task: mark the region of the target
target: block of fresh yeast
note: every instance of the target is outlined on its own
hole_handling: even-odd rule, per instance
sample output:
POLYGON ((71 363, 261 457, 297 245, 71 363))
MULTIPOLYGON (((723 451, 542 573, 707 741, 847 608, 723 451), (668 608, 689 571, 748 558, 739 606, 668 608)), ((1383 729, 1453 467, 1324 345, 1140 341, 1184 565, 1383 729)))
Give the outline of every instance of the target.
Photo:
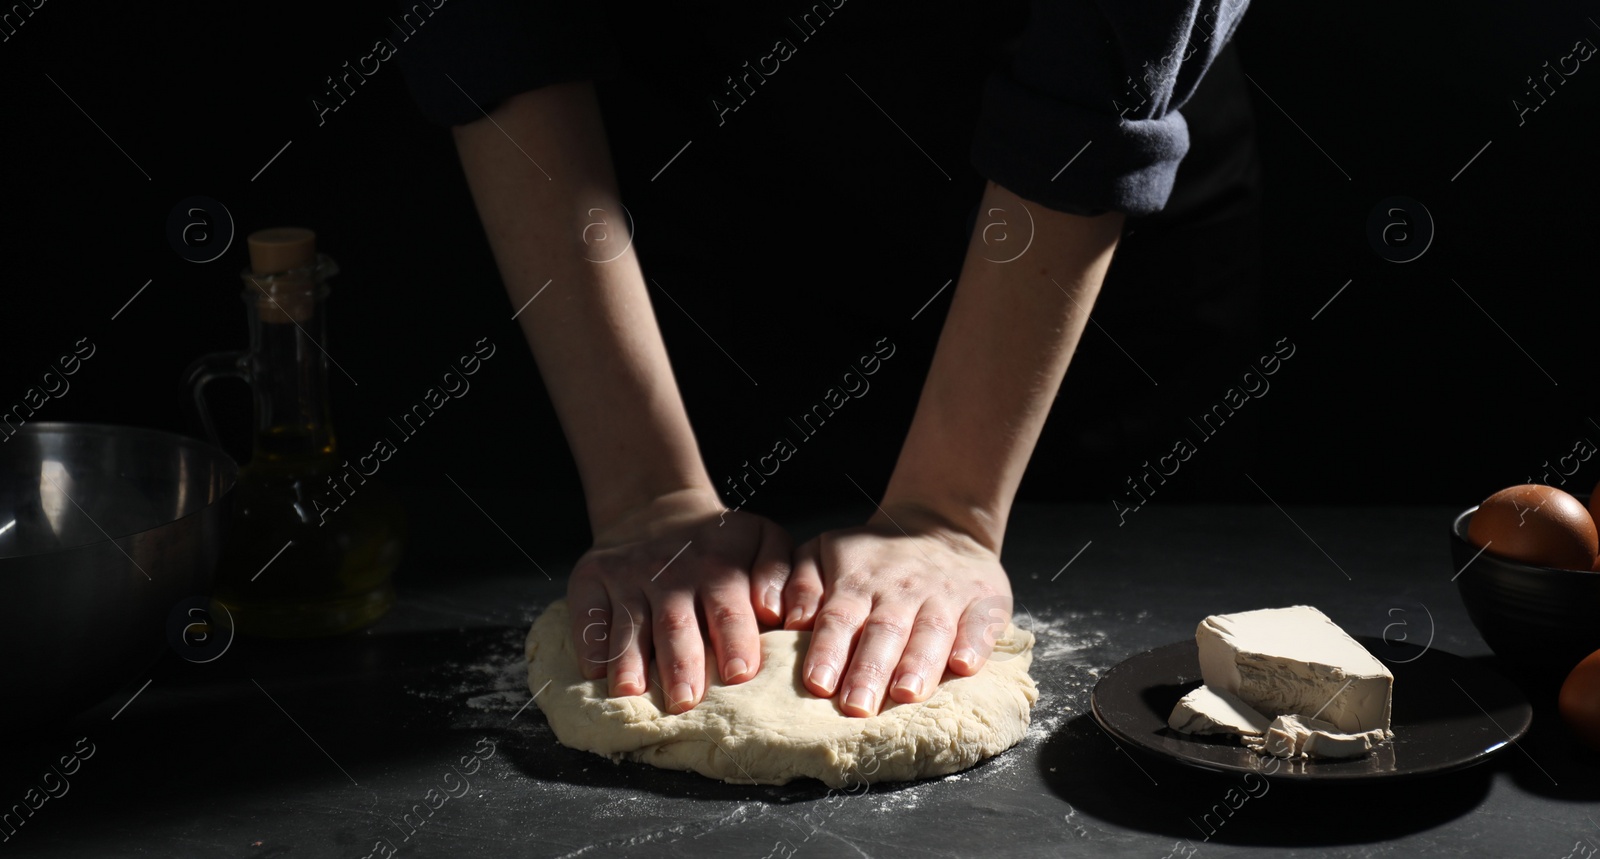
POLYGON ((1329 723, 1345 734, 1359 734, 1377 730, 1384 739, 1392 737, 1390 725, 1393 676, 1379 660, 1317 609, 1306 605, 1209 616, 1199 624, 1196 634, 1201 672, 1207 688, 1231 694, 1258 713, 1270 717, 1292 713, 1329 723))

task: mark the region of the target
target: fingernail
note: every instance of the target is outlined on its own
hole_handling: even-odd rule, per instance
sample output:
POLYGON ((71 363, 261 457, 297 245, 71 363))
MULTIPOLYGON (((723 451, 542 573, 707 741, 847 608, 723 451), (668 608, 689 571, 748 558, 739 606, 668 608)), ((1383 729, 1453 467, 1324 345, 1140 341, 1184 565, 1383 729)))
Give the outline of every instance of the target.
POLYGON ((952 657, 952 660, 967 670, 972 670, 976 664, 977 656, 976 652, 969 648, 964 648, 955 652, 952 657))
POLYGON ((622 672, 617 675, 615 688, 619 689, 630 688, 640 686, 638 674, 631 672, 622 672))
POLYGON ((726 663, 723 673, 723 680, 726 682, 743 679, 749 670, 748 664, 741 658, 733 658, 726 663))
POLYGON ((832 694, 837 675, 834 669, 830 666, 824 664, 815 666, 809 674, 810 681, 816 686, 826 690, 828 694, 832 694))
POLYGON ((868 688, 859 686, 852 689, 847 695, 844 703, 846 707, 868 715, 872 714, 874 701, 871 692, 868 688))
POLYGON ((763 598, 763 604, 775 617, 781 612, 781 589, 775 585, 768 589, 763 598))
POLYGON ((693 689, 688 683, 680 683, 673 686, 670 693, 671 704, 669 709, 680 712, 690 709, 693 705, 693 689))
POLYGON ((799 622, 803 616, 804 612, 802 607, 797 606, 790 609, 785 622, 785 626, 789 626, 799 622))
POLYGON ((895 687, 896 689, 903 690, 912 696, 915 697, 920 695, 923 687, 923 679, 918 674, 906 674, 900 678, 895 687))

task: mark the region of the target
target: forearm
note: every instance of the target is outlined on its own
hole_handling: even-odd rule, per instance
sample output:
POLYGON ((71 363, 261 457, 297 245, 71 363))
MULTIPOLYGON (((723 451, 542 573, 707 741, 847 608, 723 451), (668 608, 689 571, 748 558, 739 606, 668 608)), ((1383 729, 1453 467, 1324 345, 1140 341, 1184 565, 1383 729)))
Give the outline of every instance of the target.
MULTIPOLYGON (((1014 496, 1089 315, 1119 237, 1123 219, 1119 213, 1086 219, 1027 204, 1035 229, 1032 245, 1020 258, 1003 263, 986 260, 980 232, 975 231, 917 410, 884 499, 884 508, 916 511, 955 527, 998 552, 1014 496)), ((984 196, 982 210, 1004 209, 1014 223, 1021 222, 1023 200, 990 182, 984 196)))
POLYGON ((590 84, 555 85, 511 98, 487 118, 454 128, 459 155, 505 286, 555 407, 582 477, 591 524, 597 531, 655 497, 685 488, 711 491, 656 323, 616 190, 605 134, 590 84))

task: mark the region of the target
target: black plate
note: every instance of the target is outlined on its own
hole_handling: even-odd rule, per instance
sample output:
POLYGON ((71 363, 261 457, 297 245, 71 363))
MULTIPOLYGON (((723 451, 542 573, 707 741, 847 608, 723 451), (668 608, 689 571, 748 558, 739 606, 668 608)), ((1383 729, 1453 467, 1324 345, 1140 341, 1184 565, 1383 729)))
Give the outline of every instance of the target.
POLYGON ((1436 650, 1360 638, 1370 651, 1393 654, 1385 661, 1394 676, 1391 725, 1396 738, 1362 759, 1287 761, 1260 755, 1226 739, 1185 735, 1167 728, 1167 719, 1178 699, 1201 684, 1197 645, 1191 640, 1163 646, 1125 660, 1100 679, 1091 695, 1093 716, 1111 735, 1142 750, 1192 767, 1221 772, 1253 772, 1279 779, 1352 781, 1414 777, 1450 772, 1485 761, 1520 739, 1530 727, 1533 709, 1519 690, 1498 673, 1455 655, 1436 650))

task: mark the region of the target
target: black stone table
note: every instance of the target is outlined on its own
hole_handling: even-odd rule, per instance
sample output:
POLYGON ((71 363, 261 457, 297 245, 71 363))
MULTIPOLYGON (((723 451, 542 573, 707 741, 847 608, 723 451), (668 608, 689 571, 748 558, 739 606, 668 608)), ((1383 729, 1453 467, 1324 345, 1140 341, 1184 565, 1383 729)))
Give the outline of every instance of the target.
MULTIPOLYGON (((336 640, 288 645, 240 640, 221 658, 204 666, 165 657, 148 678, 65 724, 6 738, 0 806, 22 805, 31 787, 52 795, 0 846, 0 856, 172 857, 555 856, 1243 856, 1591 856, 1600 845, 1600 757, 1577 749, 1558 722, 1550 689, 1528 689, 1538 708, 1531 735, 1488 764, 1445 776, 1389 785, 1330 787, 1274 782, 1215 827, 1197 823, 1238 781, 1128 754, 1085 714, 1096 677, 1131 654, 1191 636, 1197 620, 1210 613, 1301 603, 1317 605, 1353 634, 1388 635, 1494 663, 1455 595, 1446 534, 1451 510, 1432 508, 1145 507, 1120 526, 1109 505, 1022 508, 1015 517, 1004 557, 1018 596, 1018 619, 1039 635, 1033 671, 1042 691, 1026 740, 998 758, 944 779, 838 792, 809 781, 780 787, 738 786, 560 748, 526 689, 520 649, 529 623, 565 586, 559 574, 572 559, 540 559, 555 581, 532 569, 443 572, 405 590, 401 604, 373 629, 336 640), (65 778, 49 765, 77 752, 65 778)), ((791 524, 798 538, 860 516, 860 512, 791 524)))

